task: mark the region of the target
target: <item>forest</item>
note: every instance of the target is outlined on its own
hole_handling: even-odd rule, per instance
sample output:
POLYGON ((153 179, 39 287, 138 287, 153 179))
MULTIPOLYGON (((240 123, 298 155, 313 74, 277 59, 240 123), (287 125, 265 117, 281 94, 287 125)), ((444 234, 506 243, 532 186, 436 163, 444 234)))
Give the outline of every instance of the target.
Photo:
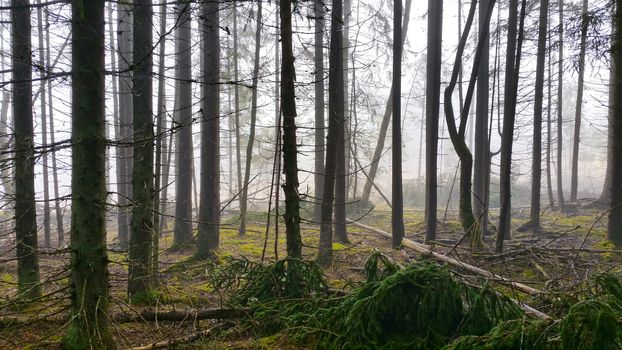
POLYGON ((581 350, 622 349, 622 0, 64 0, 0 0, 0 349, 135 350, 166 349, 496 349, 581 350))

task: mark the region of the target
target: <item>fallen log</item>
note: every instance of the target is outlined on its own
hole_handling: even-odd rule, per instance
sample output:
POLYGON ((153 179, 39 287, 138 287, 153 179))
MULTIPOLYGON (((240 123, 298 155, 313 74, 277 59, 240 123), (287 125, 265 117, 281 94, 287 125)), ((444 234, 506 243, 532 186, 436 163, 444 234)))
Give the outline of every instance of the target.
MULTIPOLYGON (((489 279, 511 287, 530 295, 536 295, 542 293, 539 290, 521 283, 515 282, 503 277, 488 271, 436 252, 431 250, 430 246, 407 239, 402 239, 402 245, 417 252, 431 257, 436 260, 444 262, 448 264, 471 272, 480 275, 489 279)), ((376 228, 350 220, 348 220, 348 223, 354 226, 379 234, 388 238, 392 238, 391 234, 376 228)))
POLYGON ((125 350, 148 350, 168 348, 175 345, 192 342, 200 338, 207 337, 211 336, 214 331, 228 327, 227 324, 219 324, 214 327, 197 332, 186 336, 177 338, 169 339, 154 343, 142 346, 134 347, 125 350))
POLYGON ((150 309, 135 313, 116 313, 111 316, 112 320, 117 323, 162 321, 174 321, 178 322, 211 319, 225 319, 240 318, 248 314, 251 310, 247 309, 215 308, 208 308, 204 309, 174 310, 162 311, 150 309))

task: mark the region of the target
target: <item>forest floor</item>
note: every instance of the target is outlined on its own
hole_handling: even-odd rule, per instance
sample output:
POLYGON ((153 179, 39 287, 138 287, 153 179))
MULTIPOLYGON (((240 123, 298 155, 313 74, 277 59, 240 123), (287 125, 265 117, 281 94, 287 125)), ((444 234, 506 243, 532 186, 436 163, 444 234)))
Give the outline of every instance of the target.
MULTIPOLYGON (((567 293, 599 272, 611 272, 619 276, 621 270, 622 254, 605 241, 606 217, 602 217, 602 212, 586 210, 572 215, 549 211, 542 215, 542 230, 538 232, 515 232, 512 240, 506 241, 505 254, 494 254, 494 235, 485 236, 485 248, 472 251, 466 241, 460 243, 463 232, 454 213, 444 219, 441 213, 434 251, 552 294, 567 293)), ((234 259, 247 259, 253 262, 259 262, 266 244, 265 262, 275 261, 275 230, 271 229, 266 238, 265 215, 253 214, 245 236, 238 235, 237 224, 233 218, 225 218, 231 223, 222 225, 218 260, 203 261, 192 259, 192 248, 171 250, 172 238, 170 231, 162 237, 160 245, 163 252, 160 257, 159 285, 148 306, 129 305, 126 292, 127 258, 125 253, 113 250, 109 253, 112 303, 111 314, 131 314, 147 308, 162 310, 179 310, 224 307, 236 286, 229 284, 219 267, 234 259)), ((60 348, 60 342, 67 328, 68 301, 68 254, 66 250, 42 254, 40 262, 45 296, 41 300, 24 305, 14 299, 16 291, 16 263, 10 258, 15 254, 6 239, 0 246, 0 254, 6 261, 0 265, 0 349, 51 349, 60 348)), ((332 266, 323 269, 330 288, 347 291, 356 287, 365 279, 364 265, 367 259, 376 249, 404 266, 423 257, 408 248, 393 250, 389 239, 355 226, 347 226, 351 244, 334 243, 334 260, 332 266)), ((113 332, 119 348, 124 349, 180 337, 215 325, 215 320, 187 320, 183 322, 131 322, 114 324, 113 332)), ((176 346, 177 349, 304 349, 304 345, 288 341, 287 337, 272 336, 264 337, 240 329, 215 337, 207 337, 176 346)), ((406 238, 423 243, 423 211, 409 210, 405 214, 406 238)), ((303 224, 302 233, 304 245, 303 254, 305 259, 314 259, 317 252, 319 229, 311 224, 303 224)), ((556 309, 550 304, 497 284, 496 289, 538 309, 555 317, 556 309)), ((375 210, 360 219, 361 223, 390 232, 390 212, 375 210)), ((285 256, 285 229, 281 226, 277 242, 279 259, 285 256)), ((516 210, 513 214, 513 228, 527 221, 528 211, 516 210)), ((453 269, 456 274, 468 277, 471 272, 453 269)), ((492 213, 492 222, 496 222, 495 213, 492 213)))

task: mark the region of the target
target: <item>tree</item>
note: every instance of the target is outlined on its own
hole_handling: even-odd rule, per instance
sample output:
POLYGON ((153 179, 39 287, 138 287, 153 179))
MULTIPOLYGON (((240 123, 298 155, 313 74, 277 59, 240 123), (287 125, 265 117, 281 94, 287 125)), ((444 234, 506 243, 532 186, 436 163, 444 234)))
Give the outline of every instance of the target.
POLYGON ((588 0, 583 0, 582 5, 582 18, 580 40, 580 46, 578 68, 578 81, 574 128, 572 161, 571 182, 571 193, 570 201, 577 201, 578 179, 578 162, 581 124, 584 86, 585 62, 586 48, 588 25, 587 10, 588 12, 588 0))
POLYGON ((339 153, 345 150, 341 148, 345 129, 344 120, 344 96, 343 65, 343 43, 342 0, 332 0, 332 7, 329 62, 329 116, 328 132, 326 144, 326 154, 325 177, 322 207, 319 246, 317 261, 323 265, 330 264, 332 260, 333 224, 337 230, 337 222, 340 218, 336 217, 333 223, 333 213, 339 205, 339 200, 346 200, 341 196, 336 195, 336 183, 339 176, 345 174, 338 171, 345 171, 344 155, 339 153))
POLYGON ((314 183, 315 189, 314 219, 320 223, 321 219, 322 198, 321 194, 324 188, 324 180, 325 142, 324 140, 325 134, 324 130, 325 126, 325 109, 324 58, 324 39, 325 19, 324 2, 321 0, 314 0, 315 32, 314 53, 315 83, 314 81, 315 93, 315 131, 315 162, 314 173, 315 179, 314 183))
POLYGON ((402 35, 401 31, 402 11, 402 0, 394 0, 393 51, 393 66, 392 81, 393 83, 392 122, 393 133, 392 144, 392 242, 393 248, 399 248, 404 236, 402 173, 402 148, 401 125, 401 81, 402 35))
MULTIPOLYGON (((488 136, 489 89, 489 38, 488 33, 483 32, 489 29, 485 21, 479 20, 479 36, 484 36, 485 40, 478 73, 476 102, 475 121, 474 160, 473 187, 473 203, 474 215, 478 221, 483 234, 487 235, 488 225, 489 184, 490 180, 490 148, 488 136)), ((479 19, 486 18, 486 13, 490 0, 480 0, 479 9, 479 19)))
POLYGON ((614 32, 612 46, 612 59, 614 81, 609 84, 613 84, 614 94, 612 109, 612 117, 610 121, 612 125, 613 137, 614 142, 611 149, 612 157, 612 182, 610 191, 611 197, 607 238, 617 246, 622 246, 622 70, 618 68, 622 66, 622 0, 615 0, 614 32))
POLYGON ((108 304, 109 300, 108 260, 106 247, 105 208, 106 199, 105 158, 106 143, 105 130, 105 101, 104 72, 105 68, 104 29, 104 0, 72 0, 72 93, 73 97, 72 112, 72 217, 70 250, 71 254, 71 324, 65 340, 65 347, 69 349, 114 349, 115 345, 109 330, 108 304))
POLYGON ((563 190, 563 176, 562 172, 563 150, 563 75, 564 71, 563 67, 564 57, 563 51, 564 47, 563 33, 564 27, 564 0, 558 0, 559 10, 558 39, 558 76, 557 99, 557 174, 556 178, 559 206, 560 211, 565 211, 565 202, 563 190))
POLYGON ((437 169, 438 147, 438 130, 440 107, 441 70, 442 58, 442 42, 443 0, 428 0, 428 50, 427 54, 426 103, 425 109, 426 119, 426 192, 425 206, 426 242, 432 241, 436 239, 437 208, 437 169))
POLYGON ((32 93, 32 71, 30 9, 28 0, 11 0, 11 7, 12 24, 11 28, 12 50, 13 109, 15 158, 14 162, 15 190, 15 220, 18 291, 23 298, 30 299, 38 297, 42 291, 39 282, 39 266, 37 254, 37 230, 34 181, 34 145, 32 93))
POLYGON ((244 234, 246 230, 246 219, 248 199, 248 190, 250 179, 251 164, 253 153, 253 149, 255 136, 257 113, 257 94, 260 65, 260 52, 262 20, 262 1, 257 1, 257 24, 255 38, 255 52, 253 73, 252 82, 251 112, 250 129, 246 152, 246 160, 243 186, 241 190, 240 203, 240 223, 239 234, 244 234))
POLYGON ((544 88, 544 74, 547 38, 548 22, 548 12, 549 0, 541 0, 540 5, 537 56, 536 74, 534 104, 533 140, 532 159, 532 171, 530 220, 520 227, 524 230, 532 230, 536 231, 540 230, 541 187, 542 167, 542 123, 544 88))
POLYGON ((191 55, 192 51, 191 34, 191 3, 187 0, 182 0, 177 2, 175 11, 178 18, 176 44, 177 81, 175 98, 177 99, 176 124, 180 128, 176 135, 176 187, 174 235, 174 243, 179 246, 192 242, 192 186, 193 164, 192 115, 192 68, 191 55))
POLYGON ((281 107, 283 115, 283 144, 282 148, 283 154, 283 171, 285 175, 285 181, 283 188, 285 199, 285 212, 283 216, 286 228, 286 247, 288 257, 301 258, 302 254, 302 242, 300 232, 300 217, 299 204, 300 200, 298 190, 299 183, 298 179, 296 129, 296 117, 295 88, 294 84, 295 78, 292 32, 292 5, 291 0, 281 0, 280 4, 282 61, 281 72, 282 76, 281 83, 281 107))
POLYGON ((219 243, 220 213, 220 144, 219 130, 220 110, 219 106, 220 102, 219 88, 220 78, 219 18, 219 1, 207 1, 202 6, 203 25, 202 23, 204 49, 203 54, 202 73, 203 77, 202 100, 201 155, 201 165, 198 236, 197 257, 207 257, 212 255, 214 251, 218 249, 219 243))
POLYGON ((153 216, 154 191, 153 186, 154 168, 154 132, 152 102, 153 98, 152 89, 153 80, 152 75, 153 68, 152 31, 153 9, 152 0, 134 0, 133 7, 133 42, 134 46, 133 63, 133 118, 134 140, 132 183, 133 194, 132 218, 130 239, 128 295, 132 298, 137 298, 149 292, 152 275, 151 267, 153 216))
POLYGON ((514 132, 514 125, 516 110, 518 83, 522 50, 522 45, 524 33, 524 26, 526 7, 526 0, 523 0, 520 15, 520 27, 517 34, 517 24, 518 0, 511 0, 509 7, 508 33, 506 67, 504 92, 505 99, 503 109, 503 127, 501 144, 500 183, 500 199, 501 205, 499 217, 499 225, 496 240, 496 251, 500 254, 503 250, 503 245, 504 239, 511 239, 511 162, 514 132))

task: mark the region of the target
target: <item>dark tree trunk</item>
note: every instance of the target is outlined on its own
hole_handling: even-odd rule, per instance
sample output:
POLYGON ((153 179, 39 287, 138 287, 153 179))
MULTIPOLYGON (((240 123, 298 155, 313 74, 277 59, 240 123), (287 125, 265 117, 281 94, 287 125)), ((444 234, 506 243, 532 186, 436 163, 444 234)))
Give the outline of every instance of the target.
POLYGON ((537 58, 534 105, 533 140, 532 165, 532 179, 530 215, 530 220, 521 227, 527 229, 536 230, 540 230, 541 187, 542 167, 542 119, 544 91, 544 77, 548 21, 548 0, 541 0, 540 5, 537 58))
POLYGON ((176 5, 177 30, 176 41, 176 49, 177 89, 175 97, 177 101, 176 126, 180 128, 176 134, 176 193, 175 202, 174 245, 188 245, 192 240, 192 233, 193 163, 192 116, 192 68, 191 55, 192 51, 191 34, 191 3, 187 0, 181 0, 176 5))
MULTIPOLYGON (((551 22, 547 20, 547 26, 548 30, 547 37, 549 50, 548 48, 547 53, 548 58, 547 67, 548 70, 547 75, 548 79, 547 84, 547 134, 546 157, 546 172, 547 190, 549 206, 554 206, 555 202, 552 181, 551 157, 552 135, 552 80, 553 82, 552 73, 552 50, 550 49, 552 44, 551 22)), ((548 12, 550 13, 550 2, 548 12)))
POLYGON ((219 247, 220 210, 220 136, 219 124, 220 116, 220 89, 219 85, 220 81, 219 14, 219 2, 204 2, 203 7, 203 21, 202 25, 204 46, 202 71, 204 83, 202 101, 203 117, 201 132, 201 161, 198 239, 197 256, 202 257, 211 256, 219 247))
POLYGON ((559 8, 558 40, 559 51, 558 52, 558 78, 557 101, 557 172, 556 176, 557 180, 557 186, 559 206, 560 211, 565 211, 565 204, 563 188, 563 174, 562 170, 563 152, 563 76, 564 70, 563 66, 564 58, 563 50, 564 46, 563 36, 564 24, 564 0, 558 0, 559 8))
POLYGON ((588 6, 588 0, 583 0, 582 5, 582 17, 579 58, 578 67, 578 86, 575 113, 575 118, 573 144, 572 162, 571 181, 571 201, 577 201, 578 179, 578 166, 580 135, 582 115, 583 96, 584 88, 585 60, 587 40, 588 20, 587 16, 588 6))
POLYGON ((526 6, 526 0, 522 0, 522 5, 520 17, 520 27, 517 34, 517 20, 518 0, 511 0, 508 27, 508 31, 506 67, 504 112, 501 150, 500 179, 500 200, 501 204, 498 230, 496 240, 496 251, 500 254, 503 250, 504 239, 511 239, 511 162, 514 131, 514 125, 517 99, 518 81, 522 49, 522 44, 524 33, 524 26, 526 6))
POLYGON ((402 148, 401 125, 401 74, 402 42, 401 22, 402 20, 402 0, 394 0, 393 37, 393 59, 392 87, 393 93, 392 114, 393 116, 392 123, 393 132, 392 143, 392 244, 393 248, 399 248, 401 244, 404 234, 402 175, 402 148))
MULTIPOLYGON (((375 180, 382 155, 386 138, 388 128, 391 117, 393 97, 393 81, 391 84, 391 91, 387 100, 379 132, 379 134, 375 150, 371 162, 366 182, 363 188, 363 192, 361 198, 361 203, 364 205, 368 205, 372 187, 375 180)), ((404 16, 402 24, 402 45, 403 47, 408 31, 408 27, 410 16, 411 0, 405 0, 404 16)))
POLYGON ((614 61, 612 56, 610 63, 609 97, 608 121, 607 156, 607 163, 605 176, 602 193, 597 201, 598 204, 609 205, 611 199, 610 195, 613 177, 612 170, 613 172, 613 150, 615 146, 615 141, 613 137, 614 133, 613 127, 614 107, 616 95, 615 94, 615 85, 616 77, 614 61))
POLYGON ((15 221, 18 289, 19 295, 26 299, 38 297, 42 291, 39 282, 39 266, 37 254, 37 230, 34 179, 34 146, 32 92, 32 71, 30 9, 28 0, 11 0, 11 7, 12 26, 11 27, 13 86, 13 105, 15 164, 14 178, 15 186, 15 221))
POLYGON ((490 147, 488 137, 489 86, 489 40, 488 33, 484 33, 489 27, 482 19, 486 18, 486 13, 490 0, 480 0, 479 11, 479 36, 485 35, 485 41, 479 68, 477 86, 475 121, 474 160, 473 192, 474 196, 473 203, 474 214, 479 223, 483 235, 486 235, 488 230, 488 212, 489 200, 488 196, 489 190, 488 185, 490 181, 490 147))
POLYGON ((442 38, 443 4, 443 0, 428 0, 428 36, 427 69, 425 106, 426 124, 426 192, 425 206, 426 242, 436 240, 437 206, 437 171, 438 149, 438 134, 440 107, 441 70, 442 58, 442 38))
POLYGON ((115 344, 109 330, 108 306, 109 302, 108 260, 106 245, 106 222, 105 152, 106 148, 105 127, 105 97, 104 0, 95 0, 85 1, 73 0, 72 5, 72 92, 73 99, 72 110, 72 217, 70 250, 71 254, 71 271, 70 288, 72 317, 70 327, 65 340, 65 346, 70 349, 116 349, 115 344))
POLYGON ((152 43, 152 30, 153 8, 151 0, 134 0, 133 22, 134 54, 133 66, 134 70, 133 83, 133 117, 134 141, 132 183, 133 193, 133 202, 130 240, 128 294, 132 299, 148 292, 151 287, 151 264, 154 191, 153 186, 154 168, 154 141, 152 99, 152 74, 153 66, 152 43))
POLYGON ((280 4, 281 26, 282 62, 281 71, 282 75, 281 84, 281 102, 283 117, 283 169, 285 176, 285 183, 283 187, 285 198, 285 212, 283 216, 286 228, 286 243, 288 256, 294 258, 302 258, 302 243, 300 231, 300 219, 299 204, 300 200, 298 192, 298 172, 296 130, 296 117, 295 88, 294 84, 295 78, 292 32, 292 15, 291 0, 282 0, 280 4))
MULTIPOLYGON (((44 237, 44 248, 51 248, 51 238, 50 201, 49 190, 48 155, 46 151, 42 155, 42 169, 43 191, 43 215, 44 237)), ((42 145, 47 147, 47 124, 46 91, 46 86, 45 71, 41 69, 40 94, 41 131, 42 145)), ((37 7, 37 14, 38 38, 39 50, 39 60, 42 65, 45 60, 44 35, 44 31, 42 11, 41 7, 37 7)), ((41 0, 36 2, 41 5, 41 0)))
MULTIPOLYGON (((242 187, 241 153, 240 118, 240 107, 239 84, 239 62, 238 35, 237 12, 237 0, 233 0, 233 50, 234 72, 234 104, 235 112, 234 110, 235 130, 236 149, 237 187, 236 192, 241 191, 242 187)), ((241 206, 241 199, 240 201, 240 208, 241 206)))
POLYGON ((132 197, 131 174, 132 176, 132 125, 133 111, 132 74, 130 70, 131 63, 133 62, 133 14, 131 2, 123 4, 118 4, 118 25, 117 29, 118 37, 118 60, 119 82, 119 137, 118 141, 122 142, 121 149, 121 155, 118 160, 119 174, 117 182, 118 184, 118 203, 119 207, 118 218, 118 237, 119 243, 122 249, 127 249, 129 244, 129 233, 130 223, 129 214, 131 210, 130 205, 132 197))
POLYGON ((618 68, 622 66, 622 51, 620 48, 622 44, 622 0, 615 0, 614 34, 612 47, 613 69, 615 80, 612 82, 614 91, 613 108, 611 121, 614 141, 611 149, 612 157, 612 174, 611 197, 607 238, 617 246, 622 246, 622 70, 618 68))
POLYGON ((262 17, 262 2, 258 0, 257 7, 257 25, 255 37, 255 50, 253 74, 252 81, 251 114, 249 138, 247 143, 244 178, 243 187, 241 191, 240 202, 240 223, 239 234, 241 235, 245 234, 246 228, 246 219, 248 200, 248 190, 250 179, 250 175, 256 127, 257 111, 257 93, 260 64, 260 60, 262 17))
POLYGON ((325 16, 324 3, 322 0, 314 0, 315 30, 314 55, 315 81, 314 85, 315 89, 315 165, 314 169, 315 173, 314 177, 315 193, 314 218, 316 222, 321 222, 322 192, 324 187, 325 135, 325 100, 324 67, 324 35, 325 23, 324 14, 325 16))

